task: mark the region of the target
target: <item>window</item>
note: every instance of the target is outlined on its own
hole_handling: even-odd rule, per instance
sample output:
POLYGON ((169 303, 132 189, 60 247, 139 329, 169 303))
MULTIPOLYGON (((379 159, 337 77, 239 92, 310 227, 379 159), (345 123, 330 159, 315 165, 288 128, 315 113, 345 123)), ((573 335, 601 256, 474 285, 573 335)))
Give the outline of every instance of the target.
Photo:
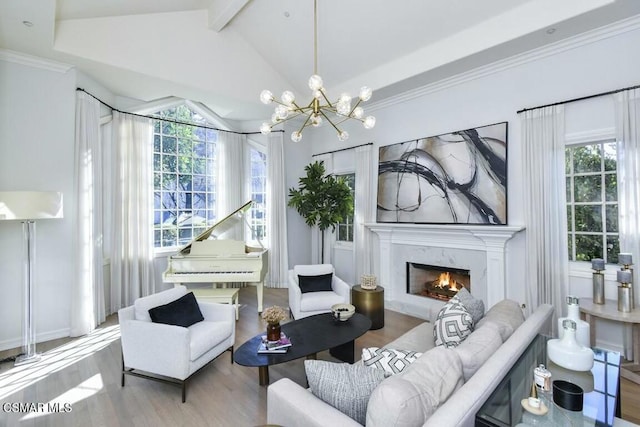
POLYGON ((567 205, 569 253, 569 259, 573 261, 588 261, 594 258, 602 258, 608 263, 616 263, 619 251, 618 222, 616 142, 611 140, 567 147, 565 152, 567 205))
POLYGON ((216 161, 215 157, 217 134, 214 130, 205 128, 206 122, 199 114, 183 105, 155 113, 162 119, 154 120, 154 244, 156 248, 181 246, 188 243, 215 221, 216 186, 215 179, 216 161), (179 124, 164 119, 193 123, 194 125, 179 124))
MULTIPOLYGON (((337 231, 336 240, 340 242, 353 242, 354 238, 354 216, 352 215, 348 217, 343 221, 339 223, 337 227, 337 231)), ((351 173, 337 176, 344 178, 345 181, 350 188, 352 196, 354 195, 355 187, 355 173, 351 173)))
POLYGON ((254 202, 248 216, 248 221, 253 229, 254 233, 249 239, 254 241, 258 240, 262 241, 266 236, 267 231, 266 228, 266 176, 267 170, 266 157, 266 153, 250 144, 249 154, 250 186, 250 197, 254 202))

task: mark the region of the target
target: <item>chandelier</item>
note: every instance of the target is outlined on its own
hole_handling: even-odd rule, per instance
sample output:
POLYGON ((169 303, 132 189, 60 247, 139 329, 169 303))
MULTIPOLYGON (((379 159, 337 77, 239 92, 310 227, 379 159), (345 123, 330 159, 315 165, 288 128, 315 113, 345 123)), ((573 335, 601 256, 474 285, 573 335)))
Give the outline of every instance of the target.
POLYGON ((260 99, 264 104, 277 103, 270 123, 266 122, 261 125, 260 130, 262 134, 269 134, 273 127, 284 122, 301 116, 304 121, 300 129, 291 133, 291 140, 298 143, 302 138, 302 132, 307 126, 319 127, 325 119, 336 131, 339 141, 346 141, 350 135, 339 127, 344 122, 351 119, 360 121, 366 129, 374 128, 376 120, 374 116, 364 116, 364 111, 360 104, 369 100, 372 95, 372 90, 365 86, 360 89, 358 97, 354 104, 352 97, 346 93, 341 94, 336 101, 331 102, 328 97, 324 88, 322 79, 317 72, 317 0, 314 0, 314 73, 309 79, 308 84, 313 96, 310 102, 306 105, 300 106, 296 101, 294 93, 288 90, 283 92, 281 97, 278 101, 269 90, 263 90, 260 95, 260 99))

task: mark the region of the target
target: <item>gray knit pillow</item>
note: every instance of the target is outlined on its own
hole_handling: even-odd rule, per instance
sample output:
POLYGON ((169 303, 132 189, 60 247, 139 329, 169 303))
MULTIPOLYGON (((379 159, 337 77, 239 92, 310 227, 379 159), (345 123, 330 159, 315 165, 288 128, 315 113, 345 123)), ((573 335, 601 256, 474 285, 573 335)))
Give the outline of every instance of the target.
POLYGON ((305 360, 304 364, 309 386, 314 395, 360 423, 364 426, 366 419, 367 405, 372 392, 385 377, 385 371, 377 369, 372 369, 362 364, 335 363, 317 360, 305 360))
POLYGON ((484 304, 482 300, 474 298, 470 292, 464 287, 458 291, 458 293, 450 300, 460 302, 467 310, 471 316, 473 320, 474 324, 477 324, 481 320, 485 313, 485 308, 484 304))

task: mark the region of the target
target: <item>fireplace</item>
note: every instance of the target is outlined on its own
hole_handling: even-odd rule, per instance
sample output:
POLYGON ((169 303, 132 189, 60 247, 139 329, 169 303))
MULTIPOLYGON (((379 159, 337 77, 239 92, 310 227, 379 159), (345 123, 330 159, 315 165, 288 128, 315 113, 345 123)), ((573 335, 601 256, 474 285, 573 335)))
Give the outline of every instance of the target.
POLYGON ((471 283, 470 270, 441 266, 428 265, 411 262, 407 262, 406 265, 407 272, 406 277, 406 289, 408 294, 436 299, 438 300, 447 301, 457 294, 460 289, 464 287, 471 291, 471 283))

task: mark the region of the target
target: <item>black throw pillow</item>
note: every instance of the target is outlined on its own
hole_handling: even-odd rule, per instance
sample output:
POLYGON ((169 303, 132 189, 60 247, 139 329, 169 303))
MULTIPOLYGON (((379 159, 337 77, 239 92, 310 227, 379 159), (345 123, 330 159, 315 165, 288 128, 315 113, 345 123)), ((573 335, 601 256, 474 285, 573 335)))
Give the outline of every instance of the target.
POLYGON ((325 275, 308 276, 298 275, 299 285, 302 293, 310 292, 331 291, 333 290, 331 285, 332 283, 332 277, 333 273, 323 274, 325 275))
POLYGON ((180 298, 169 303, 149 309, 149 314, 153 322, 179 326, 188 327, 196 323, 205 320, 200 310, 196 299, 193 292, 189 292, 180 298))

